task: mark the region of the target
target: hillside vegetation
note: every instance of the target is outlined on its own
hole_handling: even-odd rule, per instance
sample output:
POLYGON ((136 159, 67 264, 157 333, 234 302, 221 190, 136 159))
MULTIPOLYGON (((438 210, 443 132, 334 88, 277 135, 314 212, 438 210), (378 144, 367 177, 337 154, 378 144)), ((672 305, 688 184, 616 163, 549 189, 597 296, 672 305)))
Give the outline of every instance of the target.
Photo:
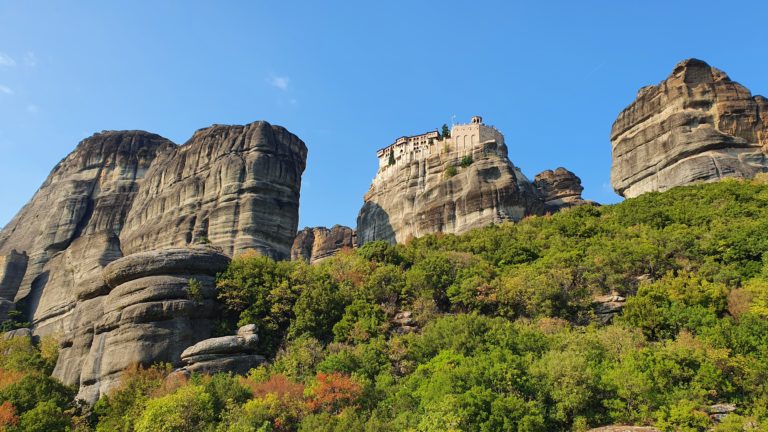
POLYGON ((614 206, 583 206, 554 215, 476 230, 464 235, 432 235, 394 246, 375 241, 312 266, 299 262, 278 262, 248 253, 237 257, 216 282, 228 314, 221 322, 222 334, 251 322, 259 327, 261 350, 271 361, 244 377, 169 376, 167 365, 130 371, 118 389, 99 401, 92 410, 68 402, 73 391, 47 378, 51 365, 50 348, 41 352, 17 340, 3 342, 0 369, 0 426, 3 430, 202 431, 580 431, 609 423, 654 425, 665 431, 731 431, 768 430, 768 187, 758 180, 750 182, 728 181, 646 194, 614 206), (624 311, 605 326, 595 317, 593 298, 609 292, 628 297, 624 311), (736 404, 737 410, 716 424, 706 407, 718 403, 736 404))

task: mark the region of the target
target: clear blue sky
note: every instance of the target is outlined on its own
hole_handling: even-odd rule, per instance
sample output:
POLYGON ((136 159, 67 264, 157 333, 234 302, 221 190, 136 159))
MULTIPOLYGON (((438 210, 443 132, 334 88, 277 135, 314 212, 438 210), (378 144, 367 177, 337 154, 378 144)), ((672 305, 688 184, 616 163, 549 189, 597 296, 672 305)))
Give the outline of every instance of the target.
POLYGON ((620 200, 609 187, 610 149, 609 132, 616 115, 632 101, 639 87, 663 80, 679 60, 696 56, 723 70, 757 94, 768 94, 768 2, 660 1, 465 2, 433 1, 246 1, 205 2, 157 1, 0 1, 0 227, 28 201, 56 163, 92 132, 108 129, 145 129, 183 144, 196 129, 215 123, 240 124, 262 119, 285 126, 309 145, 308 167, 303 178, 300 225, 353 225, 377 165, 375 151, 401 135, 419 133, 450 122, 452 114, 461 122, 478 113, 504 133, 512 160, 530 178, 543 169, 565 166, 582 177, 586 197, 606 204, 620 200))

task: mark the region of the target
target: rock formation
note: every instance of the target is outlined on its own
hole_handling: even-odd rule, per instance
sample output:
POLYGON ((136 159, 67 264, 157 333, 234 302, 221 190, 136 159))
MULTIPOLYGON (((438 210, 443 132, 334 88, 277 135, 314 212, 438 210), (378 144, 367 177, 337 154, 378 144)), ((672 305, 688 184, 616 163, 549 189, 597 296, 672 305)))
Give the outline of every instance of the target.
POLYGON ((11 250, 7 255, 0 256, 0 320, 4 320, 8 318, 8 314, 15 306, 13 302, 23 279, 27 266, 28 258, 25 253, 20 253, 15 250, 11 250))
POLYGON ((219 372, 230 372, 238 374, 245 374, 252 368, 257 366, 265 360, 263 356, 255 354, 255 350, 258 339, 255 325, 251 324, 242 327, 238 330, 237 335, 220 337, 203 340, 181 352, 181 360, 187 365, 180 370, 190 373, 195 372, 199 373, 212 374, 219 372))
POLYGON ((126 218, 125 226, 120 235, 122 250, 126 254, 163 247, 206 241, 220 247, 228 256, 251 248, 277 259, 288 259, 297 228, 301 176, 306 165, 307 148, 300 139, 283 128, 262 121, 243 126, 227 126, 217 125, 197 131, 185 145, 163 155, 148 173, 126 218))
POLYGON ((318 262, 335 254, 345 248, 353 248, 357 246, 357 239, 356 232, 347 226, 335 225, 330 229, 323 227, 305 228, 298 232, 294 240, 291 252, 291 260, 305 260, 312 264, 318 262))
POLYGON ((434 138, 431 133, 413 137, 404 137, 391 146, 379 151, 380 167, 371 187, 364 197, 364 204, 357 218, 357 234, 360 245, 375 240, 384 240, 391 243, 402 242, 410 238, 438 232, 459 234, 471 229, 505 221, 517 221, 528 215, 544 213, 544 206, 533 185, 507 157, 507 148, 501 135, 496 129, 483 124, 481 118, 475 117, 471 124, 454 126, 450 137, 434 138))
MULTIPOLYGON (((14 250, 28 256, 28 264, 14 299, 34 325, 36 334, 55 334, 64 340, 56 375, 69 384, 81 383, 81 394, 90 399, 109 385, 125 362, 113 362, 112 343, 120 349, 136 350, 135 358, 176 361, 183 348, 207 336, 210 307, 189 311, 189 303, 175 301, 187 277, 178 276, 180 269, 167 269, 165 261, 160 264, 170 276, 160 282, 130 273, 137 280, 126 284, 105 282, 102 271, 108 264, 126 255, 164 248, 210 243, 229 255, 251 248, 275 258, 288 258, 298 222, 300 184, 308 150, 302 141, 284 128, 261 121, 242 126, 214 126, 197 131, 186 144, 179 146, 160 136, 140 131, 101 132, 82 141, 77 148, 59 163, 30 201, 0 233, 0 256, 9 256, 14 250), (154 305, 143 312, 141 295, 122 291, 130 289, 149 294, 154 288, 174 294, 162 300, 149 296, 154 305), (123 305, 143 316, 133 317, 112 308, 117 302, 134 302, 123 305), (154 349, 140 345, 157 337, 172 337, 172 342, 158 342, 154 349), (178 307, 179 319, 192 320, 184 325, 173 319, 159 319, 178 307), (131 325, 126 329, 114 323, 101 324, 103 314, 131 325), (163 326, 181 325, 172 330, 163 326), (192 327, 195 336, 186 336, 192 327)), ((184 268, 185 273, 203 272, 202 285, 211 287, 213 273, 208 269, 184 268)), ((6 295, 14 289, 1 288, 6 295)), ((193 265, 191 257, 184 265, 193 265)))
POLYGON ((545 210, 551 213, 558 211, 564 208, 587 204, 596 204, 593 202, 584 200, 581 194, 583 190, 581 183, 581 179, 572 172, 562 167, 560 167, 555 170, 546 170, 536 175, 534 179, 534 184, 538 193, 544 202, 545 210))
POLYGON ((698 59, 688 59, 676 65, 671 75, 659 84, 641 88, 635 101, 622 111, 612 128, 611 135, 613 158, 611 173, 611 183, 616 192, 625 197, 633 197, 649 191, 662 191, 672 187, 700 181, 712 181, 728 177, 749 178, 768 169, 766 150, 768 143, 768 99, 761 96, 753 96, 748 89, 733 81, 723 72, 698 59))
POLYGON ((114 385, 119 379, 123 370, 133 364, 149 365, 158 362, 166 362, 176 365, 181 363, 181 353, 188 347, 210 336, 219 312, 214 281, 215 273, 225 270, 230 259, 212 247, 199 246, 191 248, 174 248, 133 254, 110 263, 103 269, 102 280, 109 294, 78 302, 66 323, 67 327, 60 335, 60 355, 53 375, 68 384, 80 384, 79 398, 92 402, 114 385))

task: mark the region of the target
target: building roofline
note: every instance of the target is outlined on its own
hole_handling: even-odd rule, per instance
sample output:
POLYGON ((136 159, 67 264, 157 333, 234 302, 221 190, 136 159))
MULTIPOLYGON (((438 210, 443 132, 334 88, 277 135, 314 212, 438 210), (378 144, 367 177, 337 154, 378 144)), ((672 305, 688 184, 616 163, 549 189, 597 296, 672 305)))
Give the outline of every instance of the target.
POLYGON ((408 136, 408 135, 401 136, 395 139, 395 141, 391 144, 387 146, 381 148, 377 150, 377 154, 378 153, 396 145, 398 140, 399 140, 403 138, 413 138, 421 136, 430 134, 431 133, 438 133, 439 135, 439 131, 436 127, 434 130, 431 130, 421 134, 417 134, 408 136))

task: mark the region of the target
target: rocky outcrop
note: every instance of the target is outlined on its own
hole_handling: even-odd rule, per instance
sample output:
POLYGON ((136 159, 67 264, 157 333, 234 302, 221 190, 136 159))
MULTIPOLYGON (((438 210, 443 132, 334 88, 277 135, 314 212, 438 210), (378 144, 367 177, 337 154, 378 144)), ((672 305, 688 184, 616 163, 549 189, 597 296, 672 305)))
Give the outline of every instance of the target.
POLYGON ((572 172, 562 167, 553 170, 546 170, 536 175, 534 179, 534 184, 538 193, 544 202, 546 211, 552 213, 562 209, 585 204, 597 204, 591 201, 584 200, 581 195, 583 190, 581 183, 581 179, 572 172))
POLYGON ((181 359, 186 365, 180 371, 191 373, 195 372, 199 373, 212 374, 219 372, 231 372, 237 374, 245 374, 252 368, 264 362, 264 357, 255 353, 258 337, 255 324, 242 326, 235 335, 206 339, 188 348, 181 353, 181 359))
POLYGON ((291 260, 302 260, 307 261, 312 264, 318 262, 335 254, 345 248, 353 248, 357 246, 357 238, 355 230, 345 226, 336 225, 329 229, 324 227, 305 228, 299 232, 294 240, 291 252, 291 260))
POLYGON ((143 185, 137 192, 136 201, 129 211, 120 237, 123 253, 127 254, 164 247, 207 241, 219 247, 229 256, 252 248, 276 259, 287 259, 297 230, 301 177, 306 165, 307 148, 300 139, 285 129, 265 122, 257 122, 243 126, 229 126, 217 125, 197 131, 187 143, 166 154, 148 171, 143 185))
POLYGON ((403 242, 410 238, 438 232, 459 234, 475 228, 506 221, 517 221, 528 215, 544 213, 544 206, 533 185, 507 157, 507 147, 500 138, 475 143, 468 151, 457 146, 446 145, 444 149, 414 160, 389 167, 382 167, 364 197, 364 204, 357 217, 357 232, 359 245, 376 240, 382 240, 392 243, 403 242), (381 178, 386 172, 386 179, 381 178))
POLYGON ((613 156, 611 183, 615 191, 625 197, 633 197, 649 191, 661 191, 677 186, 703 181, 712 181, 727 177, 748 178, 768 170, 766 151, 768 144, 768 99, 761 96, 753 96, 748 89, 729 78, 727 74, 698 59, 688 59, 676 65, 671 75, 659 84, 641 88, 635 101, 622 111, 612 128, 611 137, 613 156))
POLYGON ((17 251, 28 256, 28 265, 15 297, 16 303, 33 323, 37 334, 53 334, 62 339, 62 348, 55 374, 69 384, 82 384, 81 393, 90 398, 111 384, 124 362, 112 362, 118 355, 109 350, 136 349, 134 358, 178 359, 180 351, 207 335, 212 305, 194 306, 175 297, 187 283, 187 275, 202 273, 201 284, 212 288, 212 268, 221 268, 220 262, 209 263, 196 256, 187 256, 179 268, 172 268, 167 253, 155 257, 162 274, 143 275, 125 267, 132 281, 124 283, 117 277, 105 281, 102 272, 107 265, 126 255, 166 248, 211 243, 229 256, 250 248, 275 258, 288 258, 298 223, 299 190, 307 153, 305 143, 285 129, 262 121, 242 126, 214 126, 197 131, 186 144, 179 146, 157 135, 140 131, 105 131, 82 141, 77 148, 58 164, 29 203, 0 233, 0 257, 17 251), (122 295, 133 298, 141 295, 124 293, 124 284, 144 294, 157 289, 170 294, 165 300, 150 296, 151 307, 131 305, 130 313, 109 309, 123 300, 122 295), (105 315, 135 325, 113 330, 113 324, 101 324, 105 315), (177 307, 180 321, 168 318, 177 307), (139 313, 138 322, 130 323, 132 312, 139 313), (141 345, 153 340, 158 341, 152 348, 141 345), (170 335, 175 338, 173 342, 161 342, 170 335))
MULTIPOLYGON (((145 175, 159 154, 164 154, 175 147, 172 142, 157 135, 139 131, 100 132, 82 141, 77 148, 57 165, 33 197, 0 233, 0 254, 6 254, 13 250, 24 252, 30 257, 28 267, 16 299, 26 297, 34 287, 42 289, 60 266, 46 266, 55 255, 68 249, 76 239, 84 239, 80 242, 90 242, 89 236, 102 236, 101 241, 109 236, 117 236, 123 227, 124 221, 145 175)), ((90 253, 94 257, 102 254, 109 245, 100 241, 93 241, 90 253)))
POLYGON ((615 316, 621 313, 626 304, 626 298, 615 293, 594 297, 593 300, 593 306, 596 317, 602 324, 607 324, 611 322, 615 316))
POLYGON ((4 320, 8 318, 8 312, 14 308, 14 300, 23 279, 27 266, 28 258, 25 253, 20 253, 15 250, 11 250, 7 255, 0 256, 0 320, 4 320))
POLYGON ((67 321, 69 328, 60 334, 60 355, 53 375, 67 384, 79 384, 80 390, 78 397, 93 402, 117 383, 123 370, 133 364, 148 366, 159 361, 180 365, 182 352, 188 347, 210 336, 215 321, 219 316, 219 306, 215 298, 214 275, 226 268, 230 258, 211 247, 198 246, 193 248, 175 248, 134 254, 110 263, 103 270, 103 280, 109 294, 78 302, 67 321))

